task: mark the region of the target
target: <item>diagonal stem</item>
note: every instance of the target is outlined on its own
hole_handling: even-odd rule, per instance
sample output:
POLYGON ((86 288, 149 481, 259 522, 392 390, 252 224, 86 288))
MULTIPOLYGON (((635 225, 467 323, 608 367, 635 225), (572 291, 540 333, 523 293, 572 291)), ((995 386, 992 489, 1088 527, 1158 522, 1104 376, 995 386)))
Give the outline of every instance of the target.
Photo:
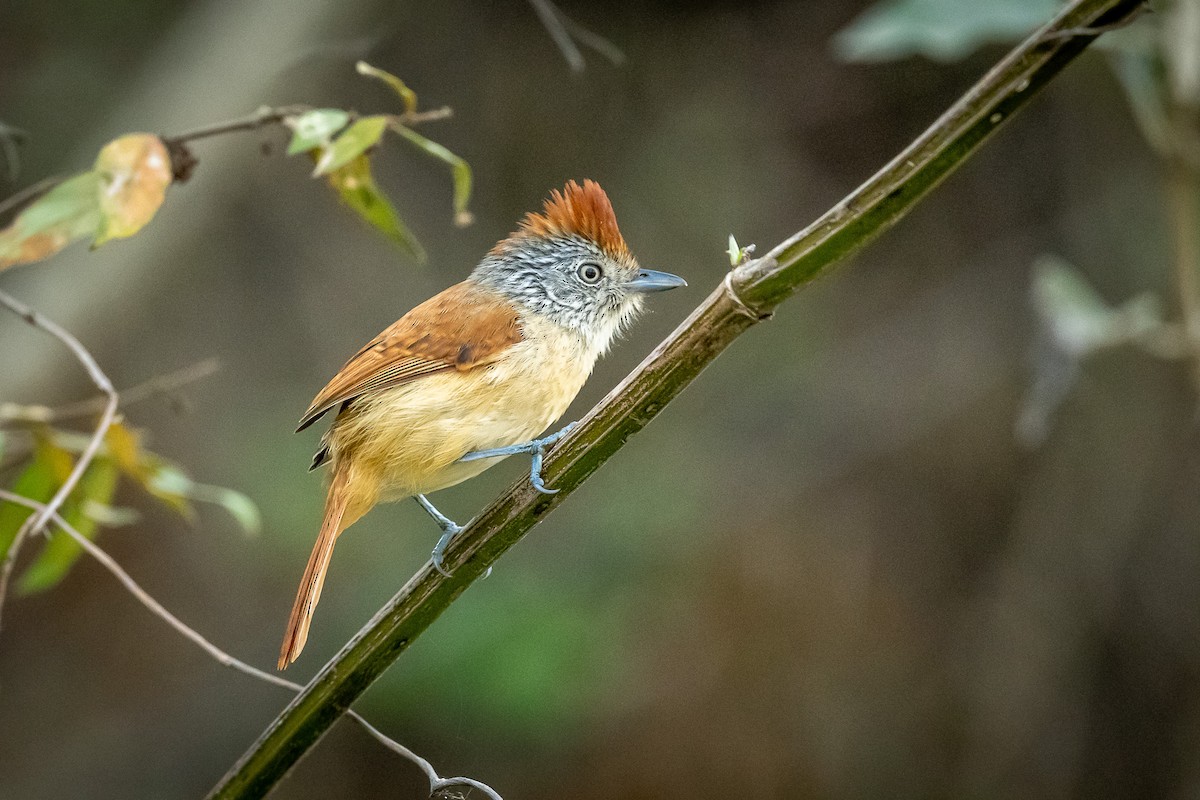
MULTIPOLYGON (((303 691, 302 686, 275 674, 260 669, 230 655, 212 643, 169 611, 133 579, 116 560, 98 545, 86 537, 56 512, 50 518, 62 531, 76 541, 80 547, 110 572, 139 603, 201 649, 220 664, 257 679, 296 692, 303 691)), ((430 783, 431 794, 440 789, 458 786, 467 786, 479 789, 491 800, 503 800, 494 789, 479 781, 463 777, 441 778, 429 761, 384 734, 354 710, 347 710, 347 715, 384 746, 412 762, 424 772, 430 783)), ((21 505, 36 511, 45 508, 43 504, 0 488, 0 501, 21 505)))
MULTIPOLYGON (((41 531, 70 495, 95 457, 116 417, 119 398, 111 382, 90 353, 72 334, 51 320, 5 293, 0 292, 0 304, 22 318, 25 322, 50 334, 64 344, 84 367, 92 381, 106 399, 93 433, 66 479, 48 502, 24 522, 13 539, 12 557, 27 535, 41 531)), ((12 566, 12 560, 7 558, 0 576, 0 603, 3 602, 7 582, 12 566)))
POLYGON ((561 492, 553 497, 539 494, 523 480, 492 502, 454 541, 445 556, 452 576, 442 576, 427 564, 342 649, 276 719, 208 796, 214 800, 263 797, 369 685, 490 565, 639 431, 741 333, 770 315, 780 303, 892 226, 968 157, 992 133, 1095 39, 1094 30, 1121 22, 1140 7, 1142 0, 1073 0, 1051 22, 1014 49, 903 152, 824 216, 762 257, 738 268, 553 450, 544 464, 547 477, 561 492))

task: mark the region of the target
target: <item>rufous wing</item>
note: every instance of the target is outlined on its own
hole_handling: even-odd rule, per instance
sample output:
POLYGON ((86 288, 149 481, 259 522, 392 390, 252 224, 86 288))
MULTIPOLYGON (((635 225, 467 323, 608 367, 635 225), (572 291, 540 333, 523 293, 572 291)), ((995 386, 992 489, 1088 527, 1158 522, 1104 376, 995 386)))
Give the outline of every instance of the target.
POLYGON ((427 375, 452 370, 464 371, 493 362, 509 347, 522 339, 517 310, 496 292, 468 280, 450 287, 414 308, 380 334, 351 358, 316 397, 300 421, 298 431, 309 426, 327 411, 365 393, 393 387, 427 375))

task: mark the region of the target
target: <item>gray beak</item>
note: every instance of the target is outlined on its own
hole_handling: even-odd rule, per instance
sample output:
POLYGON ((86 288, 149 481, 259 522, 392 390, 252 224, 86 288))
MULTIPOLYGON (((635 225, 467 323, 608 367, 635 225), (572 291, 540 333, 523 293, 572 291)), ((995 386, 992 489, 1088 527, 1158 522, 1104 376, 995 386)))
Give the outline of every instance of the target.
POLYGON ((688 285, 683 278, 666 272, 644 269, 640 269, 635 279, 625 286, 631 291, 641 293, 648 293, 664 291, 688 285))

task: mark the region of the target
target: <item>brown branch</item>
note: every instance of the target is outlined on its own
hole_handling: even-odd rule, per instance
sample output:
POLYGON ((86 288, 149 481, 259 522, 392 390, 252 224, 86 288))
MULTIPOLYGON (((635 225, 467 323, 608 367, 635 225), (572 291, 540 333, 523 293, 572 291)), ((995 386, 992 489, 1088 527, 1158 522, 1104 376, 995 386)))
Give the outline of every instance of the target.
MULTIPOLYGON (((250 131, 285 123, 288 118, 316 110, 310 105, 291 105, 279 107, 263 107, 250 116, 198 128, 178 135, 161 137, 171 159, 172 171, 175 181, 187 182, 198 162, 186 144, 196 140, 230 133, 250 131)), ((400 114, 380 114, 398 125, 414 125, 447 118, 453 115, 450 107, 444 107, 423 111, 410 111, 400 114)), ((350 110, 347 121, 352 122, 362 116, 350 110)))
MULTIPOLYGON (((288 117, 299 116, 316 108, 308 105, 291 105, 279 107, 264 107, 246 117, 213 124, 175 135, 162 138, 168 145, 185 143, 229 133, 251 131, 274 125, 283 124, 288 117)), ((442 120, 451 117, 453 113, 450 107, 444 106, 440 108, 396 114, 384 114, 371 116, 383 116, 404 125, 415 125, 427 122, 442 120)), ((349 111, 349 122, 365 115, 349 111)))
MULTIPOLYGON (((174 615, 140 586, 114 558, 93 541, 83 535, 55 511, 50 516, 55 525, 74 540, 94 559, 113 575, 140 604, 202 650, 220 664, 257 679, 298 693, 303 690, 302 686, 275 674, 257 668, 228 654, 174 615)), ((482 790, 493 800, 502 800, 499 794, 483 783, 465 777, 441 778, 427 760, 385 735, 355 711, 347 710, 347 715, 387 748, 411 761, 426 774, 430 782, 430 793, 455 786, 468 786, 482 790)), ((45 511, 45 505, 0 488, 0 500, 23 506, 38 511, 45 511)))
MULTIPOLYGON (((208 358, 172 372, 154 377, 142 383, 119 391, 122 407, 127 408, 131 405, 173 392, 189 384, 211 376, 220 369, 217 358, 208 358)), ((10 403, 0 403, 0 424, 11 423, 35 424, 56 422, 94 415, 102 411, 107 400, 103 395, 56 407, 10 403)))
MULTIPOLYGON (((5 293, 0 292, 0 303, 32 326, 42 330, 56 338, 66 346, 84 367, 92 381, 105 397, 104 405, 94 431, 66 479, 51 499, 24 522, 14 538, 13 544, 21 543, 30 532, 41 532, 73 491, 98 452, 108 431, 115 419, 119 398, 109 379, 86 348, 71 334, 60 326, 5 293)), ((11 564, 6 562, 5 567, 11 572, 11 564)), ((0 593, 0 606, 5 596, 0 593)))
POLYGON ((544 27, 572 70, 577 73, 584 71, 587 63, 575 43, 575 39, 589 47, 618 66, 624 63, 625 55, 617 46, 604 37, 586 28, 568 16, 551 0, 529 0, 544 27))

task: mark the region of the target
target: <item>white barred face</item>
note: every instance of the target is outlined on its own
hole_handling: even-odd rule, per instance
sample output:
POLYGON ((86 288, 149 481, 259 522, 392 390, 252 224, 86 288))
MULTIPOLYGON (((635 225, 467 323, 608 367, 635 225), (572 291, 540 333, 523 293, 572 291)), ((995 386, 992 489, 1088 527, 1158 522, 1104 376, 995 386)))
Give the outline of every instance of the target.
POLYGON ((629 288, 629 283, 637 277, 639 268, 632 256, 619 259, 610 256, 593 243, 577 236, 529 236, 485 257, 472 274, 473 279, 500 292, 520 307, 536 313, 580 335, 596 356, 605 352, 615 337, 635 318, 642 308, 642 294, 629 288))

